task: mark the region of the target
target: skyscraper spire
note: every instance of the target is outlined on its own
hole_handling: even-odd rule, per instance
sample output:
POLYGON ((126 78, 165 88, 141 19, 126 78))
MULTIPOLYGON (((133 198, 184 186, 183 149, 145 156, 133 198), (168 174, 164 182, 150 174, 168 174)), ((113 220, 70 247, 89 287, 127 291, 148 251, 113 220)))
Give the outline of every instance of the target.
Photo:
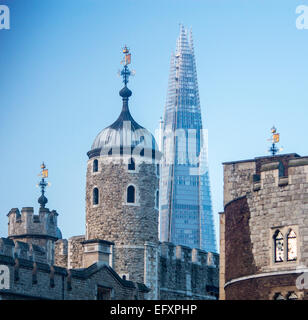
POLYGON ((188 32, 180 23, 180 33, 176 45, 176 50, 171 59, 169 82, 164 117, 162 147, 164 157, 162 162, 161 175, 160 240, 216 252, 216 244, 212 210, 208 168, 207 167, 207 144, 204 135, 201 116, 196 67, 193 44, 192 31, 188 32))

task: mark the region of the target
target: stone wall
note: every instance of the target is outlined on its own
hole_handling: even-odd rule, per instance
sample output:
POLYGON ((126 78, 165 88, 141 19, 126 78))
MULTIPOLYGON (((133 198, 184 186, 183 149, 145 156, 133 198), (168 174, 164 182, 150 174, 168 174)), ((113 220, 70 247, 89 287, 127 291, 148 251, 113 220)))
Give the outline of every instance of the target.
POLYGON ((227 300, 274 300, 277 294, 281 294, 286 301, 288 299, 288 295, 292 293, 296 293, 298 299, 308 300, 308 291, 299 291, 296 286, 296 281, 299 274, 288 274, 286 275, 280 275, 268 277, 264 277, 255 279, 249 279, 234 283, 229 285, 226 291, 226 296, 227 300))
POLYGON ((175 246, 171 243, 162 242, 161 245, 161 251, 158 276, 159 288, 159 299, 163 300, 194 299, 200 300, 207 299, 214 300, 218 298, 219 276, 219 255, 214 253, 208 253, 204 251, 183 246, 175 246))
POLYGON ((21 214, 17 208, 11 210, 8 215, 9 219, 8 228, 8 236, 10 239, 17 240, 28 243, 29 245, 33 244, 44 248, 46 252, 47 256, 48 263, 53 264, 54 252, 54 243, 58 238, 57 218, 58 214, 55 210, 51 211, 47 208, 39 208, 39 214, 35 216, 33 207, 24 207, 21 211, 21 214))
POLYGON ((62 239, 55 242, 55 251, 54 264, 61 267, 66 268, 68 267, 68 242, 66 239, 62 239))
POLYGON ((143 245, 147 241, 158 241, 158 210, 155 209, 155 192, 158 188, 158 178, 155 173, 156 168, 154 163, 147 163, 143 162, 138 164, 136 160, 137 171, 127 171, 127 164, 122 160, 106 161, 101 158, 93 158, 88 161, 86 195, 86 202, 87 240, 92 239, 102 239, 113 242, 117 245, 122 245, 130 243, 139 244, 143 245), (126 204, 126 188, 132 184, 137 188, 136 204, 126 204), (99 190, 99 205, 93 205, 93 190, 96 186, 99 190), (99 172, 92 172, 92 164, 95 159, 99 159, 99 172))
POLYGON ((0 289, 0 298, 5 300, 40 299, 65 300, 93 300, 97 299, 97 286, 111 289, 111 299, 118 300, 124 300, 145 299, 148 290, 145 286, 121 279, 111 268, 105 265, 94 264, 89 268, 82 270, 67 270, 67 269, 42 263, 33 263, 33 261, 11 257, 0 253, 0 264, 8 266, 9 272, 9 288, 4 289, 0 289))
POLYGON ((0 254, 9 256, 15 258, 19 258, 41 263, 47 263, 49 262, 47 256, 46 250, 45 249, 34 244, 30 244, 15 240, 14 242, 13 240, 6 238, 0 238, 0 254))
MULTIPOLYGON (((257 281, 254 285, 261 284, 263 275, 268 283, 275 283, 275 291, 279 290, 278 283, 270 278, 283 273, 292 274, 298 274, 298 268, 308 266, 308 158, 302 158, 294 154, 255 159, 254 164, 257 171, 241 170, 246 167, 253 168, 252 161, 236 163, 228 163, 224 165, 225 179, 226 191, 225 199, 231 200, 225 207, 225 233, 220 236, 225 238, 225 263, 220 266, 225 269, 226 299, 243 298, 250 289, 240 289, 241 285, 253 288, 252 282, 257 281), (286 251, 286 236, 291 229, 296 233, 297 241, 297 261, 284 261, 278 263, 274 261, 274 233, 279 229, 284 236, 286 251), (252 276, 262 275, 259 280, 252 280, 252 276), (246 277, 245 281, 239 278, 246 277)), ((281 286, 295 287, 294 276, 286 276, 289 282, 284 281, 281 286)), ((266 294, 260 291, 255 293, 254 298, 271 298, 270 291, 266 294)), ((301 296, 300 292, 296 293, 301 296)))
POLYGON ((88 161, 86 193, 86 240, 96 239, 100 239, 114 242, 112 257, 113 263, 113 267, 118 274, 124 275, 131 280, 144 283, 148 281, 154 285, 153 281, 149 279, 145 272, 146 261, 145 257, 146 243, 152 243, 158 247, 158 211, 155 207, 155 195, 159 185, 159 179, 156 174, 156 164, 150 159, 143 157, 135 158, 135 170, 128 170, 128 163, 129 159, 124 157, 102 157, 93 157, 88 161), (132 184, 136 190, 136 199, 135 203, 127 203, 127 187, 132 184), (98 187, 99 193, 99 203, 93 206, 93 189, 98 187), (98 171, 93 173, 93 161, 98 159, 98 171))
MULTIPOLYGON (((81 235, 79 236, 75 236, 68 239, 68 255, 67 260, 68 266, 66 266, 70 269, 81 268, 83 268, 83 247, 82 243, 85 239, 85 235, 81 235)), ((58 260, 59 262, 59 257, 58 260)))

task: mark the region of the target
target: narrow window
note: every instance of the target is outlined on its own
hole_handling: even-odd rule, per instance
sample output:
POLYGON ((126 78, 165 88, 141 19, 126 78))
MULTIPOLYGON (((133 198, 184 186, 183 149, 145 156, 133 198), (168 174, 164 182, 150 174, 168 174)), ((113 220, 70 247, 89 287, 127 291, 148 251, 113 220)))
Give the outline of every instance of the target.
POLYGON ((135 169, 135 162, 133 158, 130 158, 128 165, 128 170, 134 171, 135 169))
POLYGON ((127 203, 135 203, 135 190, 134 186, 129 186, 127 189, 127 203))
POLYGON ((275 259, 275 262, 283 262, 284 260, 284 248, 283 237, 282 233, 279 230, 275 232, 274 239, 275 259))
POLYGON ((98 161, 96 158, 93 162, 93 172, 98 172, 98 161))
POLYGON ((93 205, 97 205, 99 202, 99 192, 98 188, 94 188, 93 191, 93 205))
POLYGON ((159 208, 159 192, 157 189, 155 197, 155 206, 158 210, 159 208))
POLYGON ((296 261, 297 259, 297 241, 295 232, 292 230, 291 229, 287 237, 287 260, 290 261, 296 261))
POLYGON ((156 174, 159 178, 160 174, 160 164, 156 164, 156 174))

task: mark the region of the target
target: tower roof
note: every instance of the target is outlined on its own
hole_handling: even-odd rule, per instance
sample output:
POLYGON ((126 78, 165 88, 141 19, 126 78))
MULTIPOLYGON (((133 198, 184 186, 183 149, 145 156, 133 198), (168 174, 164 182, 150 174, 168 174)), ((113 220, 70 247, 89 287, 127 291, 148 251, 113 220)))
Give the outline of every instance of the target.
POLYGON ((106 154, 110 155, 120 152, 122 154, 131 154, 136 147, 140 148, 140 152, 144 152, 146 150, 152 150, 154 153, 159 150, 154 137, 149 131, 137 123, 133 118, 130 112, 128 104, 129 97, 132 95, 132 91, 127 86, 128 80, 131 72, 128 68, 128 64, 130 64, 130 55, 129 50, 125 47, 123 51, 125 55, 124 63, 124 67, 121 73, 123 78, 124 86, 120 91, 119 94, 122 98, 122 110, 117 120, 109 126, 104 129, 98 134, 93 143, 91 149, 88 153, 89 158, 100 155, 106 154), (129 54, 129 60, 127 57, 129 54))

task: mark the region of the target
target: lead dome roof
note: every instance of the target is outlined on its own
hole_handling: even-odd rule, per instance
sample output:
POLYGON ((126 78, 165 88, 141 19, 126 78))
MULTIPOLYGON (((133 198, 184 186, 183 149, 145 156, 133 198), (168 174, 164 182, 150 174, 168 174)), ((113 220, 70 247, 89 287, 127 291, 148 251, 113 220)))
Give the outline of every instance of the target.
POLYGON ((117 120, 112 124, 101 131, 96 137, 88 154, 89 158, 100 155, 104 152, 109 154, 110 150, 115 153, 118 148, 123 154, 123 149, 130 153, 137 145, 140 150, 144 149, 143 152, 146 150, 150 150, 154 153, 158 151, 158 147, 154 137, 149 131, 137 123, 133 118, 129 110, 128 104, 128 100, 132 93, 125 84, 125 86, 119 93, 122 98, 123 102, 122 110, 117 120))

